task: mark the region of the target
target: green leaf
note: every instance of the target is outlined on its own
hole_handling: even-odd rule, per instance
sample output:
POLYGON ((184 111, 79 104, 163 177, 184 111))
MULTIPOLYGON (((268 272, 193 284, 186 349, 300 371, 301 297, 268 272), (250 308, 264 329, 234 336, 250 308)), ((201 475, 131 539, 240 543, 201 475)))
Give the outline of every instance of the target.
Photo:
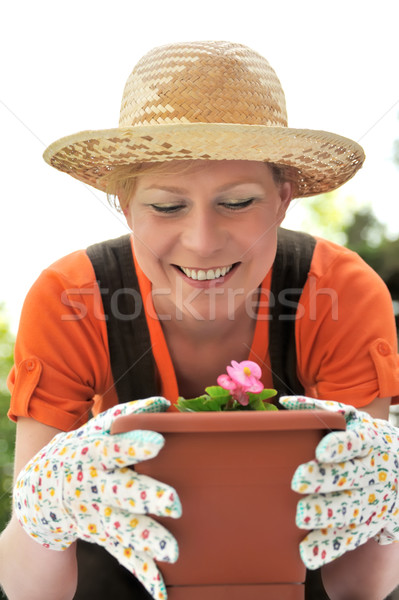
POLYGON ((176 407, 179 412, 199 412, 194 410, 190 408, 189 408, 183 404, 179 403, 179 400, 176 404, 176 407))
POLYGON ((228 397, 223 396, 225 397, 216 398, 208 397, 210 398, 206 400, 205 405, 205 409, 203 410, 214 411, 221 411, 222 409, 225 405, 228 399, 228 397))
POLYGON ((191 399, 186 399, 182 397, 179 397, 176 406, 181 412, 195 412, 209 410, 205 406, 205 400, 210 397, 206 395, 204 395, 191 399))
POLYGON ((277 392, 274 390, 261 390, 263 391, 257 394, 252 393, 248 393, 249 400, 249 404, 252 410, 264 411, 265 410, 279 410, 274 405, 269 403, 265 402, 265 399, 276 395, 277 392))
POLYGON ((205 388, 205 390, 212 398, 216 398, 223 397, 227 399, 227 397, 231 395, 230 391, 225 389, 220 386, 210 386, 205 388))
POLYGON ((180 396, 176 405, 177 409, 182 412, 191 412, 214 411, 221 411, 223 406, 225 405, 228 399, 226 396, 218 398, 213 398, 206 394, 192 399, 186 399, 180 396))
POLYGON ((274 404, 264 402, 263 404, 264 406, 264 410, 271 411, 278 411, 278 410, 277 406, 273 405, 274 404))
POLYGON ((275 396, 277 392, 271 389, 265 389, 261 392, 257 394, 252 393, 248 393, 249 402, 247 406, 243 406, 236 401, 232 401, 231 393, 220 386, 210 386, 205 389, 207 393, 192 399, 187 399, 179 397, 176 407, 181 412, 198 412, 230 410, 258 410, 262 411, 269 410, 279 410, 272 404, 265 402, 266 399, 275 396))
POLYGON ((277 391, 273 389, 263 389, 258 395, 262 401, 263 401, 269 398, 273 397, 277 395, 277 391))
POLYGON ((253 410, 265 410, 264 404, 261 399, 260 400, 259 394, 254 394, 250 393, 248 394, 249 398, 249 405, 252 411, 253 410))

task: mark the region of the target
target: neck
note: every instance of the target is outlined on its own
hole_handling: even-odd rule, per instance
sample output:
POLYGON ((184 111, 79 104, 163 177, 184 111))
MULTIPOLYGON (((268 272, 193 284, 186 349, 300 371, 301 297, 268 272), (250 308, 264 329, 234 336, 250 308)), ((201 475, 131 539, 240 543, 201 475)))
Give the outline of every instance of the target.
POLYGON ((244 302, 234 310, 231 314, 228 312, 211 315, 208 311, 190 310, 181 311, 174 307, 161 306, 157 302, 155 308, 160 320, 162 328, 166 336, 173 335, 188 338, 193 342, 211 343, 225 339, 227 339, 233 335, 236 337, 240 335, 246 340, 248 333, 253 334, 256 324, 256 309, 252 310, 248 310, 247 304, 244 302))

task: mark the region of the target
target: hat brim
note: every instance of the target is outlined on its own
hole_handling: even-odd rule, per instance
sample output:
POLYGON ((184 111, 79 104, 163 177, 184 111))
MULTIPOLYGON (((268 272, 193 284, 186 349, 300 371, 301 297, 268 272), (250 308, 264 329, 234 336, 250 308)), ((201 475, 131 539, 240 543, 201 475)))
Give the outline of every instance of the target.
POLYGON ((59 139, 46 149, 43 156, 48 164, 99 190, 105 191, 102 177, 119 165, 180 160, 243 160, 269 162, 294 168, 298 175, 296 197, 304 197, 332 191, 345 183, 362 167, 365 157, 362 147, 350 139, 324 131, 253 125, 243 125, 216 123, 184 123, 180 122, 92 131, 85 131, 59 139))

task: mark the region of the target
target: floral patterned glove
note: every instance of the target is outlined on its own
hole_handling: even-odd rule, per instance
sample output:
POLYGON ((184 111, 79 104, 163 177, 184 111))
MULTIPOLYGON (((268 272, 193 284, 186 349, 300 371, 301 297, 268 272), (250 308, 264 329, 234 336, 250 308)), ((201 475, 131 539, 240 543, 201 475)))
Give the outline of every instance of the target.
POLYGON ((45 547, 55 550, 63 550, 78 538, 104 546, 119 562, 137 577, 148 591, 159 600, 167 597, 165 586, 153 559, 175 563, 178 556, 178 547, 175 538, 162 526, 145 513, 176 518, 181 517, 181 507, 179 499, 174 489, 147 476, 137 474, 127 466, 156 456, 163 446, 164 438, 158 433, 138 430, 114 435, 110 435, 110 427, 115 417, 123 414, 166 411, 170 403, 161 396, 118 405, 102 413, 77 430, 58 434, 36 455, 20 473, 14 489, 14 508, 20 523, 30 536, 45 547))
POLYGON ((294 475, 291 485, 294 491, 310 494, 298 502, 296 519, 297 527, 312 530, 300 544, 300 551, 303 562, 310 569, 316 569, 373 538, 383 545, 399 539, 399 508, 398 489, 399 467, 399 430, 385 420, 373 418, 365 412, 358 411, 354 407, 336 402, 324 401, 304 397, 286 396, 279 400, 288 409, 319 409, 343 413, 348 427, 346 431, 332 432, 325 436, 317 446, 315 460, 299 466, 294 475))

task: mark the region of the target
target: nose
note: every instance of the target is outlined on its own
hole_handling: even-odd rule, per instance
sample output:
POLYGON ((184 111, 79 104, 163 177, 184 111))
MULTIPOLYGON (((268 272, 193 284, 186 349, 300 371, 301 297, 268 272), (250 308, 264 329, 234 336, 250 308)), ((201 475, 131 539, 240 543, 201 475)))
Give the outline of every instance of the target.
POLYGON ((182 242, 185 248, 191 251, 201 257, 206 257, 211 256, 224 247, 227 239, 227 232, 221 222, 220 216, 210 209, 201 206, 198 210, 193 211, 187 217, 182 234, 182 242))

